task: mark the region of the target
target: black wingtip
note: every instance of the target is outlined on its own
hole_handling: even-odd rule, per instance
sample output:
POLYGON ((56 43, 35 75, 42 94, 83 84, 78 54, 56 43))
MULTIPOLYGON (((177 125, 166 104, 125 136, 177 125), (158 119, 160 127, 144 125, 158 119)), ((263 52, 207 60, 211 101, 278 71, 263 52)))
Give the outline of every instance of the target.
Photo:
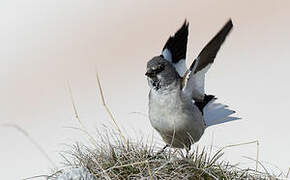
POLYGON ((188 19, 185 19, 183 24, 181 28, 180 29, 184 28, 188 29, 189 23, 187 20, 188 19))
POLYGON ((189 22, 185 19, 184 23, 183 24, 177 31, 174 35, 175 36, 170 36, 165 45, 163 48, 163 52, 166 48, 167 49, 172 53, 172 61, 173 63, 177 63, 179 60, 187 58, 186 57, 186 53, 188 37, 188 32, 189 22))
POLYGON ((233 23, 231 18, 230 17, 226 24, 232 27, 233 27, 233 23))
POLYGON ((233 24, 231 19, 229 19, 226 23, 216 35, 212 40, 213 41, 219 41, 219 45, 221 45, 224 41, 228 34, 229 34, 233 27, 233 24))
POLYGON ((221 46, 224 42, 226 38, 232 29, 233 28, 233 24, 231 19, 229 19, 226 23, 221 29, 209 42, 202 50, 199 55, 200 61, 198 64, 197 69, 196 67, 195 72, 197 72, 201 70, 207 66, 208 64, 213 63, 214 60, 221 46))
POLYGON ((226 23, 222 29, 223 30, 224 29, 230 31, 233 27, 233 23, 231 19, 231 17, 226 23))

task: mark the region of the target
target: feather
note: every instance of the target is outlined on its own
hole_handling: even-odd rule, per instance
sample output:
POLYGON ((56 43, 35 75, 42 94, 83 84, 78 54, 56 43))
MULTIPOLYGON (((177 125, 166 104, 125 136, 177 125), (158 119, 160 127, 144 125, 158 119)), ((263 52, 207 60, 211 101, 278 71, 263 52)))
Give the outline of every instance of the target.
POLYGON ((186 57, 187 44, 188 38, 188 22, 185 20, 184 24, 182 26, 174 35, 175 36, 170 36, 162 50, 162 56, 168 61, 172 63, 178 73, 179 73, 180 77, 183 77, 186 71, 187 70, 185 61, 186 57))
POLYGON ((199 101, 202 102, 204 98, 205 88, 204 90, 205 75, 208 70, 211 66, 221 46, 222 45, 233 26, 232 22, 230 19, 223 27, 212 39, 202 50, 198 56, 191 65, 189 70, 190 70, 188 77, 184 77, 182 78, 187 78, 187 80, 183 89, 185 93, 187 95, 192 97, 195 101, 199 101))

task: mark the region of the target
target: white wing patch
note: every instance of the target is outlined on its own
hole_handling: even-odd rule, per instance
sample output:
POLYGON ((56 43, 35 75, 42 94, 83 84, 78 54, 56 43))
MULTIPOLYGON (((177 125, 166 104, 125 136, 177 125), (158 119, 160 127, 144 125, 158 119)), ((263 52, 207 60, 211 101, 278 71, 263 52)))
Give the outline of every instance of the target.
POLYGON ((177 62, 179 63, 173 63, 173 65, 180 76, 181 77, 183 77, 185 73, 187 70, 185 62, 185 59, 182 59, 177 62))
POLYGON ((162 54, 164 58, 165 59, 170 62, 172 63, 172 54, 169 49, 168 50, 167 48, 163 50, 162 54))
MULTIPOLYGON (((193 68, 189 75, 189 76, 184 89, 183 89, 185 94, 189 95, 188 96, 193 98, 193 99, 202 101, 204 99, 205 85, 205 73, 207 72, 211 65, 211 63, 206 66, 206 67, 199 71, 195 73, 194 72, 195 68, 193 68)), ((196 62, 195 67, 197 63, 198 65, 198 62, 196 62)))
POLYGON ((183 77, 185 73, 187 70, 185 62, 185 59, 180 59, 177 63, 173 63, 172 60, 172 53, 167 48, 163 50, 162 54, 164 58, 165 59, 170 62, 171 62, 172 66, 173 65, 180 76, 181 77, 183 77))

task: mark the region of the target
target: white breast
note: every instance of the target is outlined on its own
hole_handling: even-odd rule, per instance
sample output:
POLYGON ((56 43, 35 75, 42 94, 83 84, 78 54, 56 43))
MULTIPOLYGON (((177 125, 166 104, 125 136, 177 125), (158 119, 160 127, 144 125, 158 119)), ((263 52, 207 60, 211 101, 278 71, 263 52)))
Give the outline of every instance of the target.
POLYGON ((149 108, 149 116, 151 124, 154 128, 158 131, 165 141, 170 141, 166 143, 170 143, 171 139, 164 139, 165 134, 171 134, 176 133, 177 136, 184 137, 187 142, 189 133, 192 136, 194 140, 198 140, 203 133, 204 129, 204 126, 201 112, 197 108, 193 108, 193 104, 190 104, 192 100, 187 100, 181 97, 181 91, 178 87, 173 90, 169 90, 161 93, 153 90, 152 89, 150 93, 149 108))
POLYGON ((158 94, 154 91, 151 91, 149 106, 149 114, 151 123, 153 127, 159 131, 171 131, 174 127, 176 128, 180 126, 182 126, 187 122, 183 122, 184 120, 183 113, 181 113, 181 108, 180 110, 181 101, 178 92, 173 92, 166 94, 158 94))

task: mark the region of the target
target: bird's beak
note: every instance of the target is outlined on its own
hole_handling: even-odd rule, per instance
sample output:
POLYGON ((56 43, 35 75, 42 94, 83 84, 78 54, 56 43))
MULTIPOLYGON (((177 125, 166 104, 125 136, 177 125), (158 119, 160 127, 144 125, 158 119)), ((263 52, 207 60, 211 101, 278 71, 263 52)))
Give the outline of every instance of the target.
POLYGON ((155 74, 152 69, 148 69, 146 73, 144 74, 148 77, 153 77, 155 74))

